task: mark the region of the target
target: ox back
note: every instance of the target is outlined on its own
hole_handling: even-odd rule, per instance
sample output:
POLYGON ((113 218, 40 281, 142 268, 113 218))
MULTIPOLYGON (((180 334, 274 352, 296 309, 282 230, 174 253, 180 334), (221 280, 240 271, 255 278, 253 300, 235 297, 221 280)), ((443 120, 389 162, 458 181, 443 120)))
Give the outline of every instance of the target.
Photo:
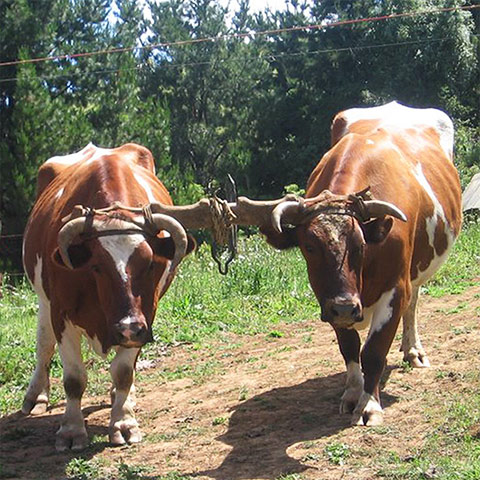
MULTIPOLYGON (((117 351, 111 366, 112 381, 112 411, 109 433, 110 440, 116 445, 140 441, 141 434, 134 416, 133 384, 135 363, 142 345, 151 339, 151 328, 158 300, 168 287, 172 277, 168 271, 176 246, 168 231, 158 229, 152 233, 141 228, 147 221, 140 215, 120 209, 102 214, 102 209, 119 203, 132 207, 139 207, 155 201, 170 205, 172 201, 165 187, 156 177, 153 158, 149 150, 131 143, 115 149, 101 149, 90 144, 78 153, 49 159, 39 170, 36 200, 25 231, 23 255, 25 270, 38 296, 37 365, 24 400, 22 412, 36 414, 46 411, 49 392, 49 365, 57 343, 62 361, 64 373, 63 378, 67 401, 66 409, 56 440, 57 450, 79 450, 87 446, 87 435, 80 407, 81 398, 86 386, 87 375, 82 361, 80 341, 84 335, 95 351, 104 357, 112 347, 117 351), (67 223, 78 225, 78 221, 67 222, 77 204, 91 212, 89 216, 82 219, 82 231, 65 235, 67 223), (69 241, 62 247, 60 239, 67 236, 69 241)), ((189 248, 194 248, 190 239, 189 248)))
POLYGON ((362 202, 371 197, 387 204, 392 212, 400 211, 394 218, 387 213, 363 222, 356 213, 347 215, 334 212, 352 212, 348 199, 343 208, 319 215, 294 229, 280 234, 264 229, 270 243, 280 248, 299 245, 306 260, 310 283, 321 306, 322 320, 329 322, 335 330, 347 369, 346 390, 341 399, 340 412, 353 413, 352 424, 376 425, 383 421, 383 412, 380 404, 379 383, 388 353, 400 320, 403 316, 402 350, 406 360, 416 367, 427 367, 429 363, 417 333, 416 308, 420 286, 435 273, 447 257, 461 226, 461 192, 458 175, 452 161, 453 143, 453 125, 446 113, 433 109, 414 109, 394 102, 380 107, 351 109, 338 113, 332 124, 332 145, 309 177, 306 194, 307 199, 321 198, 327 212, 329 198, 360 198, 362 202), (358 330, 367 326, 369 330, 361 354, 358 330))

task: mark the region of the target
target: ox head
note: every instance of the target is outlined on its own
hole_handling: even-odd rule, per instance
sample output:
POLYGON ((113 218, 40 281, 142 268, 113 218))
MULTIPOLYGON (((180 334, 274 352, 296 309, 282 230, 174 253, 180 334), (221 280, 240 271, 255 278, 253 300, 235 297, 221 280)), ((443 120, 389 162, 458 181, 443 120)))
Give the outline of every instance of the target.
POLYGON ((367 200, 366 190, 354 195, 335 195, 326 190, 316 197, 298 201, 283 201, 272 211, 272 225, 261 228, 269 243, 280 249, 299 246, 306 261, 309 281, 321 307, 322 319, 338 327, 351 328, 355 323, 363 321, 361 296, 362 286, 362 273, 367 245, 382 243, 391 230, 394 217, 406 222, 406 216, 393 204, 376 200, 367 200), (282 224, 291 226, 282 230, 282 224))
POLYGON ((101 310, 106 321, 102 343, 106 351, 111 345, 119 345, 127 347, 139 347, 152 339, 151 327, 158 300, 170 283, 181 259, 194 248, 194 240, 188 236, 180 223, 173 218, 163 214, 133 215, 129 212, 117 212, 88 211, 77 205, 69 216, 64 219, 64 224, 58 234, 58 246, 53 255, 53 262, 62 269, 82 275, 86 286, 84 292, 92 292, 92 298, 86 299, 87 302, 99 301, 95 308, 101 310), (91 290, 95 288, 95 296, 91 290))

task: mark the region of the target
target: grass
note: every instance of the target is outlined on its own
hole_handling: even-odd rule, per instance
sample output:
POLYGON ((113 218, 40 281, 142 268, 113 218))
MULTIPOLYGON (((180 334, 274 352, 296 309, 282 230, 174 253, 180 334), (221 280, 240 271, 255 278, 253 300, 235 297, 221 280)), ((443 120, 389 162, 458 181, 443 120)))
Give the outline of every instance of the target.
MULTIPOLYGON (((201 383, 221 373, 221 365, 208 358, 208 344, 213 340, 224 344, 225 355, 230 355, 240 344, 231 345, 228 334, 258 335, 275 342, 283 336, 282 322, 298 322, 319 316, 319 308, 308 283, 304 261, 298 251, 276 252, 257 237, 242 240, 239 246, 240 256, 231 266, 228 276, 220 276, 205 244, 183 262, 180 271, 166 296, 160 302, 154 327, 155 343, 148 345, 141 354, 143 359, 158 360, 164 346, 185 342, 191 344, 192 351, 198 351, 198 362, 178 365, 172 370, 158 368, 155 372, 155 381, 167 381, 188 376, 201 383)), ((426 395, 425 408, 437 412, 433 419, 435 433, 429 436, 422 448, 407 459, 397 457, 392 453, 377 456, 378 476, 387 480, 437 478, 452 480, 480 478, 480 441, 471 428, 480 422, 480 396, 475 388, 479 384, 477 376, 472 382, 472 388, 460 398, 449 398, 447 391, 443 400, 426 395)), ((12 287, 4 285, 0 308, 0 415, 18 411, 34 367, 35 354, 36 298, 27 282, 12 287)), ((448 261, 424 288, 426 294, 434 296, 459 293, 469 287, 480 274, 478 247, 480 243, 480 224, 467 224, 458 240, 448 261)), ((76 458, 67 465, 67 478, 94 479, 103 471, 102 478, 155 478, 169 480, 183 480, 188 478, 175 471, 161 478, 153 476, 144 467, 121 464, 117 467, 101 465, 95 460, 76 458)), ((87 352, 85 356, 89 373, 88 395, 107 394, 110 381, 108 371, 109 363, 87 352)), ((330 443, 320 454, 312 452, 312 461, 324 456, 333 465, 349 465, 354 455, 345 444, 330 443)), ((52 365, 52 404, 64 398, 61 382, 62 371, 59 359, 55 354, 52 365)), ((249 398, 248 387, 239 390, 239 402, 249 398)), ((214 427, 228 422, 225 417, 217 417, 211 422, 214 427)), ((302 475, 293 474, 278 477, 286 480, 301 479, 302 475)), ((309 343, 312 337, 307 331, 302 342, 309 343)), ((20 439, 26 433, 20 430, 13 433, 20 439)), ((258 365, 257 358, 251 357, 252 367, 258 365)), ((445 372, 439 372, 439 382, 443 379, 445 372)), ((142 371, 137 378, 142 380, 142 371)))
MULTIPOLYGON (((160 302, 153 330, 155 342, 142 350, 142 359, 156 361, 159 357, 159 350, 163 344, 192 343, 194 348, 204 349, 206 342, 210 339, 220 339, 228 332, 247 335, 263 334, 274 339, 283 335, 276 327, 279 323, 297 321, 317 316, 319 308, 307 280, 305 265, 298 251, 276 252, 257 237, 242 241, 239 246, 240 256, 231 266, 228 276, 220 276, 211 257, 207 245, 202 245, 197 252, 185 259, 175 280, 167 293, 160 302)), ((14 287, 4 286, 4 295, 0 302, 0 414, 11 413, 19 409, 35 365, 36 296, 25 280, 14 287)), ((108 371, 110 358, 104 361, 84 348, 84 359, 90 367, 87 394, 95 395, 108 393, 110 378, 108 371)), ((189 376, 200 382, 217 372, 218 366, 213 362, 206 361, 193 365, 179 365, 172 371, 159 369, 157 375, 166 381, 189 376)), ((52 405, 64 398, 61 384, 62 370, 58 354, 54 354, 51 376, 59 380, 52 382, 52 405)))
MULTIPOLYGON (((304 261, 297 249, 283 252, 275 251, 258 237, 241 240, 239 247, 240 255, 232 265, 227 276, 219 275, 207 245, 202 245, 196 252, 185 259, 175 280, 167 293, 160 302, 154 327, 155 342, 142 350, 142 359, 158 360, 161 345, 183 342, 192 343, 201 350, 208 339, 219 339, 227 332, 246 335, 262 334, 273 340, 283 337, 279 324, 319 317, 319 307, 308 283, 304 261)), ((33 370, 35 355, 36 297, 26 281, 14 287, 4 286, 4 295, 0 302, 0 415, 20 409, 22 398, 33 370)), ((472 284, 472 279, 480 275, 479 257, 477 251, 480 240, 480 225, 471 222, 461 234, 448 261, 424 288, 426 294, 438 296, 450 293, 459 293, 472 284)), ((109 363, 86 352, 86 361, 91 364, 87 394, 94 395, 107 392, 110 380, 108 370, 109 363)), ((216 372, 216 365, 206 362, 200 366, 180 365, 173 371, 159 371, 158 375, 165 380, 190 376, 199 380, 216 372)), ((60 381, 52 384, 52 404, 64 397, 60 381)), ((60 360, 56 353, 52 365, 52 377, 60 379, 62 374, 60 360)))

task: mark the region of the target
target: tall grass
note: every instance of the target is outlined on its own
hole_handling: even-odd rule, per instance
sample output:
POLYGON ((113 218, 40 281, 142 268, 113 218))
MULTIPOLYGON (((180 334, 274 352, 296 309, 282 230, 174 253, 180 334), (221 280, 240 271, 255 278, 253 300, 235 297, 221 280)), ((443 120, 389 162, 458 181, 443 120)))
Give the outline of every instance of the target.
MULTIPOLYGON (((145 348, 142 355, 147 358, 156 356, 159 343, 191 342, 200 343, 228 332, 251 335, 269 332, 280 322, 293 322, 319 317, 319 307, 309 286, 304 261, 298 249, 282 252, 275 251, 258 237, 241 240, 239 247, 240 255, 232 265, 227 276, 221 276, 211 258, 208 245, 202 245, 196 252, 185 259, 170 289, 160 302, 154 327, 154 336, 156 343, 145 348)), ((3 285, 3 297, 0 301, 0 413, 11 412, 20 408, 22 398, 34 367, 36 326, 36 297, 26 281, 14 287, 3 285)), ((478 248, 480 244, 480 225, 468 224, 456 244, 448 262, 425 288, 427 293, 438 295, 459 292, 472 283, 472 279, 480 275, 478 248)), ((90 374, 89 393, 98 393, 109 379, 98 372, 107 370, 105 363, 94 357, 92 370, 90 374)), ((52 367, 52 376, 61 378, 60 360, 55 355, 52 367)), ((54 385, 52 400, 63 396, 60 385, 54 385)))

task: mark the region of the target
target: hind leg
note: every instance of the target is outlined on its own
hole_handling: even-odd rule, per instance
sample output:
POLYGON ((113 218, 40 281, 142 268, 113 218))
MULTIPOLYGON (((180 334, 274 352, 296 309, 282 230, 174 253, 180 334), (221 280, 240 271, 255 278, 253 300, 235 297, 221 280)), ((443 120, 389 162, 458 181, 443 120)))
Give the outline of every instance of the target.
POLYGON ((419 368, 430 367, 430 363, 421 343, 417 328, 417 305, 419 294, 419 287, 412 287, 412 297, 408 308, 403 316, 403 330, 401 350, 404 354, 404 361, 408 361, 411 366, 419 368))
POLYGON ((47 409, 49 397, 49 370, 51 359, 54 353, 56 341, 51 323, 50 308, 50 303, 45 299, 39 299, 39 303, 36 344, 36 365, 35 370, 26 393, 22 407, 22 413, 36 415, 44 413, 47 409))

